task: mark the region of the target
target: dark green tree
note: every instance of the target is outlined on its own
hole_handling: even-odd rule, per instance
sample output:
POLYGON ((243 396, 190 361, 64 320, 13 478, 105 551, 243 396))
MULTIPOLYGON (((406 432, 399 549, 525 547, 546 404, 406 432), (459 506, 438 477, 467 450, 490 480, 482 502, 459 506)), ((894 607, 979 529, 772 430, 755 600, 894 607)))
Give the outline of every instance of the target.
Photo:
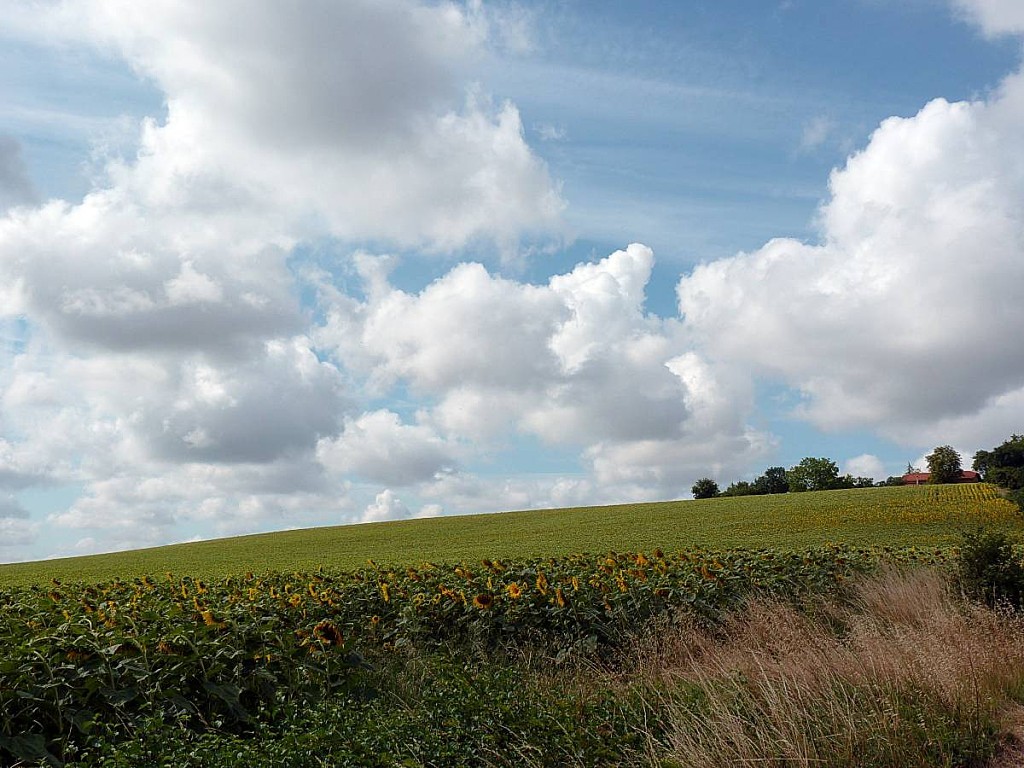
POLYGON ((780 466, 767 468, 764 473, 755 480, 754 484, 759 494, 772 494, 785 493, 789 491, 789 485, 785 468, 780 466))
POLYGON ((876 484, 880 487, 885 486, 897 487, 895 486, 902 486, 904 483, 902 476, 889 476, 884 481, 880 481, 876 484))
POLYGON ((827 458, 804 457, 799 464, 791 468, 787 473, 787 478, 790 491, 807 491, 828 490, 835 487, 839 477, 838 464, 827 458))
POLYGON ((1012 490, 1024 488, 1024 435, 1013 434, 1010 439, 990 451, 979 451, 975 454, 972 467, 981 474, 984 480, 1012 490))
POLYGON ((730 484, 725 491, 721 492, 721 496, 725 497, 742 496, 759 495, 755 485, 747 481, 737 481, 730 484))
POLYGON ((928 482, 934 484, 943 484, 956 482, 961 476, 962 470, 960 454, 949 445, 936 447, 926 458, 930 478, 928 482))
POLYGON ((720 495, 718 485, 712 478, 704 477, 695 482, 691 489, 692 493, 694 499, 700 499, 713 498, 720 495))

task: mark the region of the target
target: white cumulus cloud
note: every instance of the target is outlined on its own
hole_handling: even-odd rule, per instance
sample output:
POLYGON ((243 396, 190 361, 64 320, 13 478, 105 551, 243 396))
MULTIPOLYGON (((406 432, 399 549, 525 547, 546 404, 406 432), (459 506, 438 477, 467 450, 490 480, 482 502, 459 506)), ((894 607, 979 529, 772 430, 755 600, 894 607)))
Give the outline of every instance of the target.
POLYGON ((911 118, 889 118, 876 130, 867 146, 831 175, 831 196, 821 210, 822 244, 811 245, 789 239, 773 240, 759 250, 699 266, 678 284, 679 305, 687 332, 707 354, 799 388, 806 399, 798 412, 824 429, 867 427, 904 442, 917 443, 940 420, 975 417, 1024 387, 1024 358, 1012 352, 1013 339, 1024 327, 1020 285, 1024 284, 1024 138, 1024 77, 1015 73, 987 100, 953 103, 937 98, 911 118))
MULTIPOLYGON (((467 452, 487 453, 509 435, 528 434, 548 445, 577 449, 590 479, 573 486, 578 500, 601 498, 617 493, 641 494, 644 498, 679 494, 711 464, 733 470, 764 454, 771 440, 745 424, 752 407, 751 385, 726 367, 713 365, 688 347, 678 323, 649 314, 643 306, 654 258, 650 249, 636 243, 597 262, 581 264, 539 286, 493 275, 481 264, 459 264, 415 295, 390 286, 385 261, 361 257, 365 299, 328 292, 332 306, 316 339, 348 373, 383 388, 405 387, 425 398, 416 426, 400 425, 394 414, 350 423, 341 439, 321 444, 326 465, 377 467, 378 478, 394 484, 407 478, 403 471, 384 479, 384 456, 392 456, 400 467, 428 451, 420 476, 441 468, 438 438, 461 442, 467 452), (399 448, 376 448, 383 436, 372 437, 370 425, 412 454, 407 459, 399 448), (423 430, 430 426, 439 438, 423 430)), ((461 498, 452 508, 474 508, 474 481, 447 468, 426 490, 438 499, 461 498)), ((555 484, 548 484, 540 496, 501 492, 506 501, 531 506, 538 497, 550 501, 555 484)), ((568 485, 561 484, 559 493, 568 499, 568 485)))

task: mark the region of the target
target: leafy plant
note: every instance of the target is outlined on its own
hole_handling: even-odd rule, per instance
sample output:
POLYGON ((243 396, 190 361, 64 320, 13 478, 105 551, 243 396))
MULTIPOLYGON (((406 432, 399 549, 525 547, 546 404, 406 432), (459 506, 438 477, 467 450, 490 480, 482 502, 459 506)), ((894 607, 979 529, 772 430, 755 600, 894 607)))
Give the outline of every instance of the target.
POLYGON ((972 598, 982 600, 988 605, 1007 604, 1020 609, 1024 595, 1024 567, 1013 543, 1005 533, 980 529, 976 532, 965 534, 960 549, 958 565, 958 581, 962 590, 972 598))

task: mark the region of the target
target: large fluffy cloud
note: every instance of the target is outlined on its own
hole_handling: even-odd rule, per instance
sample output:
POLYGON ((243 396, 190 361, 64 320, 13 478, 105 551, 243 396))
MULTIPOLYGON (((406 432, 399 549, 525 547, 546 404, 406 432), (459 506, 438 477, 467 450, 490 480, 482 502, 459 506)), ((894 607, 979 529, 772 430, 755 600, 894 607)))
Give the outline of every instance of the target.
POLYGON ((486 20, 451 3, 429 4, 406 0, 327 2, 312 0, 293 7, 269 2, 153 2, 143 7, 119 0, 67 0, 32 8, 35 13, 11 19, 25 34, 90 43, 125 59, 166 94, 166 118, 146 121, 136 162, 111 166, 110 175, 116 187, 145 207, 210 217, 223 210, 235 217, 240 207, 296 232, 323 231, 346 238, 381 238, 406 244, 452 248, 478 238, 495 238, 509 246, 524 233, 556 230, 562 203, 542 164, 524 142, 519 114, 512 104, 495 105, 470 87, 467 68, 486 37, 486 20))
POLYGON ((431 428, 426 426, 402 424, 398 415, 390 411, 382 410, 364 414, 358 418, 347 420, 342 434, 336 438, 323 438, 317 446, 317 455, 320 463, 333 472, 354 475, 373 482, 394 485, 407 485, 432 479, 438 472, 451 468, 456 462, 454 449, 439 438, 431 428))
POLYGON ((678 285, 679 304, 689 334, 712 357, 751 367, 762 376, 780 378, 805 393, 801 413, 823 428, 869 427, 911 444, 931 435, 936 421, 976 416, 1024 386, 1024 357, 1016 353, 1014 340, 1024 327, 1024 257, 1024 100, 1024 77, 1016 73, 988 99, 958 103, 936 99, 911 118, 888 118, 875 132, 865 149, 851 157, 830 179, 831 197, 821 210, 822 245, 812 245, 785 239, 772 241, 759 250, 698 267, 678 285))
MULTIPOLYGON (((426 480, 457 463, 450 445, 426 425, 406 425, 382 409, 359 416, 357 392, 336 365, 323 361, 307 335, 315 308, 303 303, 293 264, 296 245, 325 238, 366 239, 428 250, 453 250, 475 244, 509 253, 523 237, 558 234, 562 201, 543 164, 526 145, 515 105, 492 102, 471 76, 489 34, 489 19, 478 7, 410 0, 304 4, 160 2, 142 7, 117 0, 60 0, 6 7, 4 35, 41 45, 84 46, 124 61, 163 95, 166 112, 143 120, 132 156, 111 158, 85 199, 29 206, 35 196, 15 142, 0 140, 0 214, 0 281, 0 364, 0 499, 33 485, 72 484, 84 489, 79 499, 50 519, 66 529, 83 531, 83 548, 152 544, 176 538, 185 523, 208 534, 357 517, 361 503, 349 500, 349 477, 394 485, 426 480)), ((10 541, 26 542, 36 524, 6 515, 3 522, 10 541)))
MULTIPOLYGON (((441 442, 428 429, 486 453, 496 438, 510 431, 527 434, 549 446, 565 446, 579 450, 590 479, 573 487, 580 501, 623 494, 652 497, 684 493, 695 476, 712 465, 731 472, 764 454, 770 441, 745 425, 752 401, 750 386, 725 366, 715 367, 687 348, 678 323, 653 316, 644 310, 644 294, 653 264, 652 250, 636 243, 593 264, 583 264, 538 286, 493 275, 481 264, 460 264, 415 295, 389 285, 386 260, 362 256, 359 262, 366 290, 362 301, 321 286, 332 308, 315 339, 351 374, 384 388, 404 387, 426 399, 415 427, 401 425, 393 414, 378 414, 349 425, 342 440, 323 444, 325 461, 375 471, 380 481, 401 482, 401 477, 383 477, 381 457, 394 457, 396 467, 420 464, 419 478, 442 468, 441 442), (380 442, 405 448, 376 448, 380 442)), ((459 508, 471 507, 476 483, 442 471, 429 491, 436 498, 460 498, 459 508)), ((556 491, 565 497, 567 485, 555 483, 542 492, 545 499, 556 491)))

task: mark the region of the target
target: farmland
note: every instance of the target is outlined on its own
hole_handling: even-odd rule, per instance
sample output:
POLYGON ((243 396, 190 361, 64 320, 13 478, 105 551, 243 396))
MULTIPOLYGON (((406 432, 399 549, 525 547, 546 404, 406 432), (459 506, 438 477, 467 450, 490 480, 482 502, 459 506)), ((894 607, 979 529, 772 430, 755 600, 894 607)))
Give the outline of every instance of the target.
MULTIPOLYGON (((699 671, 686 683, 671 643, 695 643, 705 650, 748 631, 772 643, 805 625, 804 606, 829 618, 824 628, 804 627, 815 638, 795 645, 831 643, 864 620, 845 616, 904 593, 907 605, 877 620, 907 613, 911 629, 878 624, 877 633, 936 635, 918 615, 924 582, 881 582, 886 599, 849 598, 880 566, 950 571, 961 532, 984 526, 1020 537, 1020 512, 989 485, 856 490, 449 518, 257 536, 114 555, 4 567, 0 599, 0 765, 19 760, 57 766, 206 766, 705 765, 707 760, 683 756, 723 747, 698 743, 685 713, 731 718, 714 698, 739 680, 724 666, 722 680, 699 671), (775 629, 727 629, 751 610, 760 600, 775 629)), ((816 695, 841 690, 848 720, 862 719, 847 748, 855 758, 869 748, 874 765, 973 765, 997 747, 1002 703, 974 713, 967 729, 958 724, 966 705, 918 682, 862 681, 856 676, 829 681, 816 695), (875 716, 891 710, 908 713, 902 720, 875 716), (931 762, 914 763, 919 747, 931 762)), ((1005 616, 986 613, 986 638, 998 638, 986 701, 1007 703, 1024 684, 1007 658, 1024 657, 1020 628, 1005 616)), ((730 694, 754 712, 761 695, 744 687, 730 694)), ((941 604, 946 623, 962 621, 963 610, 941 604)), ((806 712, 835 711, 836 703, 815 699, 806 712)), ((830 737, 811 750, 820 756, 836 742, 830 737)), ((944 587, 931 587, 934 601, 941 603, 944 587)), ((956 690, 975 691, 971 681, 955 683, 956 690)))
POLYGON ((956 540, 959 530, 983 523, 1020 531, 1024 525, 1014 505, 1002 499, 992 485, 959 485, 883 488, 548 510, 403 521, 293 531, 191 543, 131 552, 0 566, 0 586, 48 582, 52 578, 98 581, 170 572, 210 579, 250 571, 360 568, 370 559, 383 565, 414 565, 425 560, 450 563, 495 558, 555 557, 584 552, 666 550, 695 548, 808 548, 831 542, 855 545, 945 546, 956 540))

